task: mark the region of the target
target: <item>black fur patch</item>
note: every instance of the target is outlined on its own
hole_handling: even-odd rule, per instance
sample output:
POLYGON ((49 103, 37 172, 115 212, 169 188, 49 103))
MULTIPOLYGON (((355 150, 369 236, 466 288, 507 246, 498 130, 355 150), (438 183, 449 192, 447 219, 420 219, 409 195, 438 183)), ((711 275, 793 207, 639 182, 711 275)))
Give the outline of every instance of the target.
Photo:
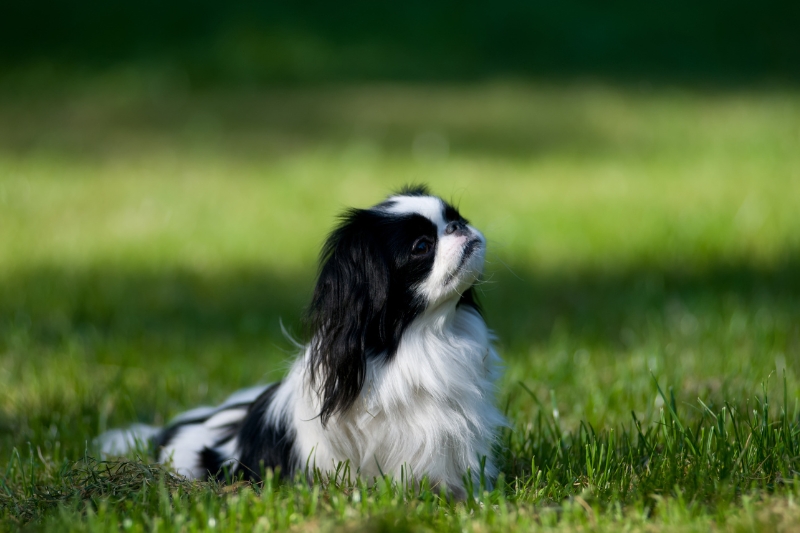
POLYGON ((383 355, 390 359, 395 354, 404 330, 424 309, 427 303, 418 299, 414 288, 428 276, 433 265, 438 237, 436 226, 425 217, 417 214, 392 214, 378 209, 354 210, 345 213, 340 225, 331 233, 322 251, 320 272, 307 320, 310 331, 314 332, 310 373, 311 381, 321 393, 322 407, 319 414, 323 427, 332 415, 346 411, 358 397, 364 382, 368 358, 383 355), (411 249, 421 237, 432 243, 429 252, 415 255, 411 249))
POLYGON ((461 216, 457 209, 448 203, 444 203, 443 208, 443 217, 446 222, 460 221, 465 224, 469 223, 466 219, 461 216))
POLYGON ((219 481, 225 481, 226 476, 223 467, 224 459, 218 451, 208 447, 204 447, 199 456, 199 466, 207 471, 210 478, 214 478, 219 481))
POLYGON ((427 186, 423 184, 409 184, 405 185, 396 191, 395 195, 406 196, 429 196, 430 194, 429 190, 427 186))
POLYGON ((292 451, 294 443, 294 436, 287 427, 284 421, 275 421, 268 425, 265 414, 272 401, 280 382, 271 386, 260 395, 252 404, 239 429, 238 436, 241 453, 235 472, 242 475, 244 479, 256 482, 260 481, 262 470, 268 468, 274 469, 279 468, 282 476, 289 478, 293 476, 297 466, 297 462, 292 451))
POLYGON ((168 426, 162 429, 152 440, 153 448, 157 456, 161 449, 171 443, 179 431, 185 424, 177 424, 172 426, 168 426))
MULTIPOLYGON (((170 444, 182 427, 190 425, 201 424, 205 423, 208 419, 222 411, 232 409, 248 407, 250 403, 238 403, 236 404, 226 405, 224 409, 217 409, 204 416, 187 419, 163 428, 152 440, 152 445, 156 454, 164 447, 170 444)), ((216 444, 222 444, 226 439, 216 444)))

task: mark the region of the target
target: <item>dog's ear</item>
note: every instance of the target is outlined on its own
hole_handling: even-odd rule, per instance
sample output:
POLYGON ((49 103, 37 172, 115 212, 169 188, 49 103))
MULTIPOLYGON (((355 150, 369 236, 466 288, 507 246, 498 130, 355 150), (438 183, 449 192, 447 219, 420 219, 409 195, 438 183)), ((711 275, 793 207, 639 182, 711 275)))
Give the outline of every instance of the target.
POLYGON ((381 225, 380 216, 367 210, 351 210, 344 215, 341 223, 330 235, 321 253, 321 267, 307 319, 311 334, 311 358, 309 371, 312 387, 320 393, 321 407, 319 415, 324 426, 331 416, 347 410, 359 396, 365 380, 367 368, 367 357, 385 351, 387 336, 393 336, 387 329, 387 305, 389 298, 391 267, 389 258, 383 252, 375 229, 381 225))

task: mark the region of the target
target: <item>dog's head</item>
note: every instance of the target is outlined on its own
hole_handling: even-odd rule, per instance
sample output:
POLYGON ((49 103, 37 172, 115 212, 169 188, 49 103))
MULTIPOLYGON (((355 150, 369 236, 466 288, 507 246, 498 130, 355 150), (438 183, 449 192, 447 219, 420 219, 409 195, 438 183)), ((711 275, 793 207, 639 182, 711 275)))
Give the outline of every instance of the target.
POLYGON ((461 305, 477 306, 472 289, 482 272, 485 253, 485 239, 455 208, 440 198, 430 195, 425 187, 411 187, 403 190, 370 209, 351 209, 344 214, 339 225, 330 235, 322 251, 320 272, 309 314, 312 342, 311 381, 317 385, 321 398, 321 417, 324 424, 333 415, 349 408, 358 396, 364 381, 368 358, 391 359, 397 350, 404 332, 413 321, 461 305))

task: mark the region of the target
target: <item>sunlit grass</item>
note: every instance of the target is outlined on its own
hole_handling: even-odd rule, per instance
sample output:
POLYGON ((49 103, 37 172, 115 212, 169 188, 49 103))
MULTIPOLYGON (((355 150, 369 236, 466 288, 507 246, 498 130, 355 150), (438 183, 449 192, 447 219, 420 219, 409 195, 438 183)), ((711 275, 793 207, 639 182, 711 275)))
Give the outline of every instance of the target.
MULTIPOLYGON (((121 80, 102 85, 69 87, 56 94, 8 94, 0 102, 0 504, 6 524, 40 518, 51 526, 115 528, 127 518, 133 528, 169 527, 249 527, 267 520, 271 527, 502 529, 536 523, 566 530, 579 525, 604 529, 661 527, 706 530, 713 521, 743 528, 795 518, 800 343, 800 98, 792 91, 724 92, 569 85, 490 84, 466 87, 370 87, 194 92, 121 80), (281 377, 293 348, 281 335, 280 322, 302 337, 301 315, 311 292, 318 248, 342 208, 371 205, 408 181, 428 183, 436 193, 452 199, 489 240, 490 252, 481 296, 507 366, 499 397, 513 424, 501 450, 506 484, 477 506, 453 506, 436 496, 365 485, 357 502, 352 488, 284 486, 275 490, 190 485, 191 499, 175 487, 134 489, 123 499, 111 498, 113 483, 92 494, 88 511, 78 483, 67 491, 59 480, 86 451, 86 442, 105 428, 137 421, 161 423, 186 407, 220 400, 234 388, 281 377), (59 489, 66 495, 51 505, 42 495, 59 489), (299 511, 278 517, 290 501, 299 511)), ((127 488, 139 477, 119 481, 127 488)))

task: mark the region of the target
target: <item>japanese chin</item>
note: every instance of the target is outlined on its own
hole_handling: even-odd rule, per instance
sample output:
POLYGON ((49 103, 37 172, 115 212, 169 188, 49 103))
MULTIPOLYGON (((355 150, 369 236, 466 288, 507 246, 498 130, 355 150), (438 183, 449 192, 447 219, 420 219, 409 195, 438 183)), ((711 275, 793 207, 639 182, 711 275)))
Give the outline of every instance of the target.
POLYGON ((98 439, 105 455, 125 454, 138 440, 153 443, 159 461, 168 463, 186 477, 224 479, 226 474, 258 482, 265 469, 279 469, 283 476, 310 475, 313 469, 330 472, 344 461, 364 479, 382 475, 428 477, 432 486, 445 487, 457 497, 466 496, 468 474, 477 488, 481 472, 489 481, 498 473, 491 454, 498 428, 506 423, 495 405, 495 384, 500 362, 473 292, 482 272, 487 241, 452 205, 430 194, 424 186, 407 187, 372 208, 346 210, 321 250, 319 274, 307 317, 311 338, 282 381, 237 392, 217 407, 200 407, 180 415, 163 429, 140 425, 105 433, 98 439))

